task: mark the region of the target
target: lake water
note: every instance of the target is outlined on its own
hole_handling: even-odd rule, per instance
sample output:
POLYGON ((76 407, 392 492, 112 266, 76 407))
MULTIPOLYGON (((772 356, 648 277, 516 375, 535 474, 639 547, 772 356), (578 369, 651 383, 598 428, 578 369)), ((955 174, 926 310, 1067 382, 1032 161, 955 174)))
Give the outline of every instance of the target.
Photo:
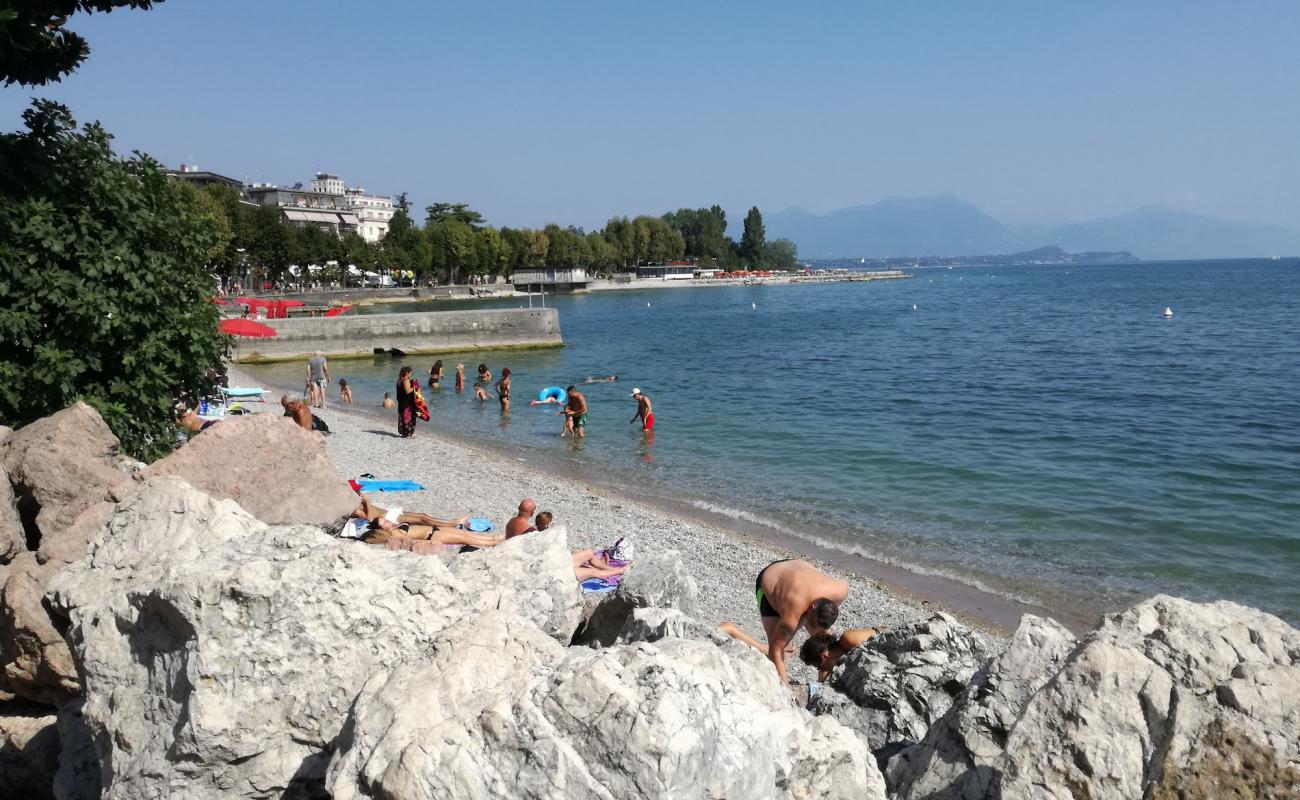
MULTIPOLYGON (((782 533, 1059 609, 1108 610, 1155 591, 1245 602, 1300 623, 1300 261, 917 269, 909 281, 613 292, 547 299, 559 309, 567 347, 561 350, 449 356, 443 389, 426 394, 437 427, 497 444, 522 458, 583 473, 607 485, 638 487, 683 505, 770 526, 782 533), (526 403, 542 388, 613 371, 619 382, 586 387, 591 409, 585 442, 558 438, 562 419, 526 403), (479 361, 513 370, 515 407, 509 417, 452 390, 452 365, 463 360, 470 380, 479 361), (658 424, 653 442, 632 425, 634 385, 652 397, 658 424)), ((400 361, 334 361, 334 376, 349 378, 359 403, 371 405, 393 384, 400 361)), ((297 378, 302 365, 259 370, 268 380, 297 378)), ((407 359, 423 378, 434 358, 407 359)))

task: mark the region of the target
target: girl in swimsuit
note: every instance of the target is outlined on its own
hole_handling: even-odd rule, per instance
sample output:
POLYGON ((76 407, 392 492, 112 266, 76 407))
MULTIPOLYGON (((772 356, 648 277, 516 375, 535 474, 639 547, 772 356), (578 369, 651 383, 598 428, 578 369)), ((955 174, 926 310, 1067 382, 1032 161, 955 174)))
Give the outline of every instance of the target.
POLYGON ((432 389, 438 388, 440 382, 444 375, 443 364, 442 360, 437 360, 434 364, 429 373, 428 386, 432 389))
POLYGON ((511 372, 509 368, 504 368, 501 373, 501 377, 496 386, 501 407, 503 413, 509 411, 510 401, 510 380, 511 372))

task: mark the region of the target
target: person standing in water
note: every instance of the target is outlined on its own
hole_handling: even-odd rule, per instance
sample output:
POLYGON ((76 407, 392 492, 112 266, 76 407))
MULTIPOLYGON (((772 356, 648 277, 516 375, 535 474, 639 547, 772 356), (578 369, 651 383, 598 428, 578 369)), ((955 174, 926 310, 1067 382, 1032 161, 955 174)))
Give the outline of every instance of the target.
POLYGON ((584 395, 577 390, 575 386, 570 385, 566 390, 567 394, 567 400, 565 414, 573 423, 574 435, 578 438, 585 438, 585 429, 588 405, 584 395))
POLYGON ((478 373, 477 382, 483 384, 490 384, 493 377, 486 364, 480 364, 478 367, 478 373))
POLYGON ((439 384, 444 375, 443 363, 442 360, 437 360, 431 368, 429 374, 428 383, 429 389, 435 389, 439 388, 439 384))
POLYGON ((642 393, 639 388, 634 388, 630 396, 637 401, 637 411, 633 418, 629 421, 629 424, 638 420, 641 420, 643 427, 643 431, 650 432, 654 430, 654 417, 650 398, 642 393))
POLYGON ((511 372, 509 368, 504 368, 501 374, 501 378, 496 385, 497 392, 502 412, 508 413, 510 405, 510 380, 511 372))
POLYGON ((395 389, 397 395, 398 433, 403 438, 413 438, 416 426, 415 382, 412 376, 413 370, 408 366, 403 366, 400 371, 395 389))
POLYGON ((465 384, 464 367, 463 363, 457 363, 455 369, 455 391, 459 393, 463 392, 465 384))
POLYGON ((320 408, 325 408, 325 389, 330 377, 327 361, 322 352, 316 351, 308 363, 307 375, 310 388, 310 404, 320 408))

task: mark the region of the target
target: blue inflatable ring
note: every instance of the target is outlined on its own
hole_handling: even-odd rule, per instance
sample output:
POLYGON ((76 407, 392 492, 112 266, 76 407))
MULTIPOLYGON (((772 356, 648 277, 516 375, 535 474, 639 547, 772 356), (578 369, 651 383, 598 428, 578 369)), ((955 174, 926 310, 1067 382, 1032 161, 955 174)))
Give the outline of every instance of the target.
POLYGON ((567 403, 567 393, 563 388, 556 386, 551 386, 540 391, 537 398, 539 402, 544 402, 551 398, 555 398, 561 404, 567 403))

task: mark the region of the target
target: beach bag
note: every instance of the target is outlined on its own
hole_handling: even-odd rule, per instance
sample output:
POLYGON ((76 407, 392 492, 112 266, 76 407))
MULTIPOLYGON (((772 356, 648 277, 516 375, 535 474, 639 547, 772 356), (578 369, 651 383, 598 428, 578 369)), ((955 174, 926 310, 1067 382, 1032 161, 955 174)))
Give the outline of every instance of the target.
POLYGON ((324 421, 314 414, 312 414, 312 430, 324 433, 330 433, 330 430, 328 426, 324 421))
POLYGON ((414 406, 416 414, 422 421, 427 421, 431 418, 422 393, 417 383, 413 382, 414 392, 414 406))
POLYGON ((629 537, 622 537, 612 545, 604 549, 603 553, 610 562, 616 561, 629 562, 633 560, 633 555, 634 549, 632 541, 629 537))

